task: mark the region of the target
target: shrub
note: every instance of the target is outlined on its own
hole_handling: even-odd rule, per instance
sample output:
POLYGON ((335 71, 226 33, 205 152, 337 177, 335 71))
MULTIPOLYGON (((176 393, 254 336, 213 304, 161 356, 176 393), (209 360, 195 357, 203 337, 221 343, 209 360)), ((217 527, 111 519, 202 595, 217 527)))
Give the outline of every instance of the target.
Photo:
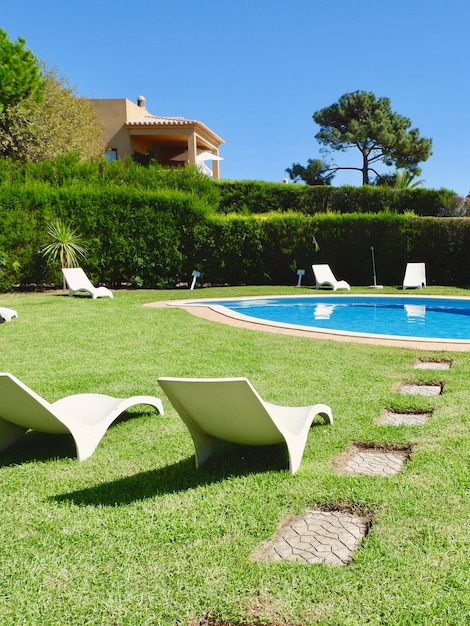
POLYGON ((397 213, 413 212, 417 215, 428 216, 444 216, 455 201, 456 193, 446 189, 437 190, 416 188, 399 190, 386 187, 364 186, 360 187, 344 186, 340 187, 322 186, 291 185, 243 181, 214 181, 220 192, 219 212, 228 213, 255 214, 276 211, 287 212, 292 211, 312 215, 322 212, 334 211, 341 213, 378 213, 386 211, 397 213))
POLYGON ((295 284, 297 268, 309 269, 313 262, 328 262, 337 275, 343 276, 352 284, 367 284, 371 282, 370 249, 374 245, 378 279, 386 284, 399 284, 407 261, 426 261, 430 282, 465 286, 470 283, 467 268, 470 264, 470 220, 463 218, 417 217, 416 213, 438 215, 453 210, 455 194, 447 190, 312 187, 244 181, 211 181, 192 168, 165 169, 153 164, 145 168, 130 161, 108 164, 100 160, 79 161, 72 154, 62 158, 32 166, 0 159, 0 290, 10 289, 13 285, 61 283, 60 268, 47 265, 39 252, 47 244, 47 225, 58 219, 68 223, 79 232, 87 249, 86 270, 92 281, 118 286, 124 283, 141 287, 172 287, 188 278, 194 268, 202 272, 204 282, 216 284, 295 284))

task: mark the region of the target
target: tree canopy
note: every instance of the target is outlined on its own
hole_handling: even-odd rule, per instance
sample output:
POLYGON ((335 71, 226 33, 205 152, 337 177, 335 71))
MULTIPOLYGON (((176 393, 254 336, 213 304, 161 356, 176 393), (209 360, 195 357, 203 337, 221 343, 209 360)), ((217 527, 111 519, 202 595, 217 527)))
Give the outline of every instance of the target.
POLYGON ((42 74, 44 78, 44 89, 42 101, 38 101, 32 94, 16 104, 8 107, 0 116, 0 156, 12 158, 16 160, 37 162, 73 152, 78 153, 83 158, 102 155, 105 147, 104 130, 93 105, 88 99, 78 97, 65 78, 61 77, 56 70, 48 68, 42 63, 42 74))
POLYGON ((77 96, 66 80, 58 74, 56 70, 48 69, 45 64, 38 61, 31 51, 24 48, 26 41, 19 37, 16 43, 12 43, 5 32, 0 29, 0 157, 8 157, 20 161, 39 161, 74 152, 82 157, 97 156, 104 152, 104 130, 95 109, 88 99, 77 96))
POLYGON ((15 105, 28 97, 41 98, 44 83, 39 62, 30 50, 24 48, 26 41, 19 37, 15 44, 10 41, 5 31, 0 29, 0 113, 10 106, 15 105))
POLYGON ((305 167, 298 163, 293 163, 291 168, 286 168, 286 171, 292 181, 297 182, 301 180, 307 184, 312 186, 317 185, 330 185, 334 176, 333 172, 328 173, 328 167, 321 159, 309 159, 306 167, 305 167))
POLYGON ((361 153, 361 166, 342 166, 323 163, 323 174, 327 172, 334 173, 340 170, 355 170, 362 173, 362 184, 370 184, 372 177, 379 180, 381 175, 376 168, 379 164, 404 170, 413 176, 420 176, 419 163, 428 159, 432 152, 432 140, 420 136, 419 129, 411 128, 411 120, 392 111, 390 99, 381 97, 377 99, 373 93, 357 91, 342 96, 338 102, 314 113, 313 119, 321 128, 315 137, 327 152, 336 151, 344 152, 354 147, 361 153))
POLYGON ((420 136, 418 128, 411 128, 411 120, 392 111, 389 98, 376 98, 374 94, 364 91, 356 91, 342 95, 338 102, 322 109, 313 114, 313 120, 321 127, 315 138, 323 147, 321 152, 329 156, 333 152, 345 152, 351 148, 358 149, 362 157, 359 165, 343 166, 317 159, 309 159, 307 167, 294 163, 286 170, 292 180, 303 180, 309 185, 329 185, 334 174, 340 170, 354 170, 362 173, 362 185, 375 184, 393 184, 406 177, 409 182, 422 173, 419 164, 431 156, 432 140, 420 136), (380 165, 392 167, 401 172, 400 176, 386 172, 379 172, 376 168, 380 165))

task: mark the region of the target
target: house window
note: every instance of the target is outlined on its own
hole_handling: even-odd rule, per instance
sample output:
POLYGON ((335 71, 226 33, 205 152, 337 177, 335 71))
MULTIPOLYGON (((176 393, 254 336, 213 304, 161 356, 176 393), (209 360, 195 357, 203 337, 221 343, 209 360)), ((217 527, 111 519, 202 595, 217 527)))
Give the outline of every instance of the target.
POLYGON ((113 149, 109 148, 105 150, 104 155, 104 156, 108 162, 109 163, 117 160, 117 149, 113 149))

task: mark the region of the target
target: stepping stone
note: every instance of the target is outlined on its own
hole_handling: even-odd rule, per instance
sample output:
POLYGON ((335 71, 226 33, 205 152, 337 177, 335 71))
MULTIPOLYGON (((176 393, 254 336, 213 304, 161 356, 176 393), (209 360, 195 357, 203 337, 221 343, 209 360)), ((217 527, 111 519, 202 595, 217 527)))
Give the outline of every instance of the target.
POLYGON ((431 415, 431 413, 422 412, 420 413, 397 413, 390 411, 385 411, 382 417, 378 422, 382 425, 390 425, 394 426, 405 425, 410 426, 419 425, 423 425, 427 422, 431 415))
POLYGON ((414 369, 437 370, 446 370, 450 369, 451 363, 448 361, 419 361, 413 365, 414 369))
POLYGON ((284 521, 272 540, 260 547, 253 555, 253 559, 257 561, 286 561, 310 564, 316 563, 339 566, 343 566, 349 563, 355 550, 367 533, 367 521, 359 516, 340 511, 325 511, 309 509, 304 514, 284 521))
POLYGON ((341 468, 342 472, 350 474, 371 475, 389 476, 399 473, 402 469, 408 457, 407 453, 403 451, 386 451, 379 449, 356 449, 343 463, 341 468))
POLYGON ((399 393, 403 395, 420 395, 429 397, 436 396, 440 395, 442 391, 442 386, 439 384, 422 385, 412 384, 402 384, 399 388, 399 393))

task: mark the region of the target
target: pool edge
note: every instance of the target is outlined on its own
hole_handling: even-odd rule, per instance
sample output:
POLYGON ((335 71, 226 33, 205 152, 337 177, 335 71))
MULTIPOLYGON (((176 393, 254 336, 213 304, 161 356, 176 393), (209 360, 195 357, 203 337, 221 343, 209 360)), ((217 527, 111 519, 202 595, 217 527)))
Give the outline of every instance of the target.
POLYGON ((434 341, 430 340, 413 338, 407 339, 396 339, 392 337, 365 335, 354 335, 350 333, 339 331, 332 332, 328 331, 289 328, 275 322, 263 321, 255 321, 244 319, 236 314, 229 314, 227 309, 220 310, 205 304, 197 304, 193 299, 189 305, 188 300, 169 300, 159 302, 147 303, 143 305, 151 308, 174 307, 180 308, 197 317, 211 321, 246 329, 320 340, 331 340, 339 342, 359 343, 371 345, 433 351, 458 352, 465 352, 470 351, 470 341, 464 342, 449 340, 434 341))

